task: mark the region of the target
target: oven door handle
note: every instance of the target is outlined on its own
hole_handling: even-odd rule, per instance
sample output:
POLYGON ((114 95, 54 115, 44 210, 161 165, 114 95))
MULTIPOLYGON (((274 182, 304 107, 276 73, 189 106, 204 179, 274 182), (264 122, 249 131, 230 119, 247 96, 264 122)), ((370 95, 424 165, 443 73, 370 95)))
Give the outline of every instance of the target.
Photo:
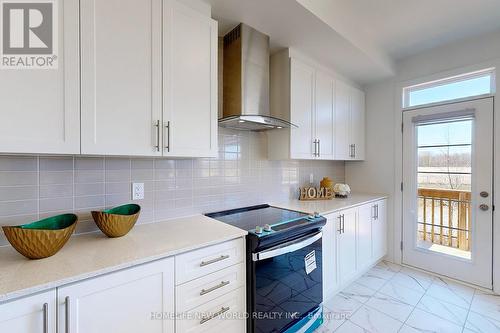
POLYGON ((296 251, 305 247, 312 244, 318 240, 322 238, 322 232, 318 232, 312 236, 303 237, 290 242, 285 243, 267 250, 252 254, 252 261, 258 261, 274 257, 288 253, 296 251))

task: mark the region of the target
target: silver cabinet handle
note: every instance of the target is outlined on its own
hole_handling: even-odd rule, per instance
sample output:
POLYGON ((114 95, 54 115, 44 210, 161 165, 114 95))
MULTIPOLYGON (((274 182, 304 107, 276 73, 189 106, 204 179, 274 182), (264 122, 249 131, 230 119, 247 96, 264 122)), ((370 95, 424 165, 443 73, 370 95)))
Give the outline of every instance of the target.
POLYGON ((356 144, 353 144, 353 158, 357 157, 356 156, 356 144))
POLYGON ((353 154, 353 146, 351 143, 349 146, 350 152, 349 153, 349 157, 352 157, 350 158, 354 157, 353 154))
POLYGON ((339 222, 339 228, 338 230, 339 234, 342 234, 342 215, 340 215, 338 216, 339 222))
POLYGON ((345 216, 346 215, 342 214, 342 233, 345 233, 345 216))
POLYGON ((318 152, 317 157, 320 157, 320 151, 321 153, 320 146, 320 139, 317 140, 318 148, 318 152))
POLYGON ((314 150, 313 157, 317 157, 318 156, 317 149, 317 140, 316 138, 313 142, 314 146, 314 150))
POLYGON ((231 256, 227 255, 221 255, 220 257, 206 261, 202 261, 200 264, 200 267, 202 267, 218 262, 229 258, 231 256))
POLYGON ((65 298, 65 315, 66 319, 65 324, 65 333, 69 333, 70 331, 70 298, 71 297, 67 296, 65 298))
POLYGON ((160 152, 160 120, 157 120, 155 124, 154 123, 154 127, 156 127, 156 143, 155 147, 156 151, 160 152))
POLYGON ((167 139, 167 144, 165 146, 165 150, 166 148, 167 152, 170 152, 170 121, 167 121, 166 126, 165 124, 165 128, 167 131, 166 137, 167 139))
POLYGON ((200 292, 200 296, 202 296, 209 293, 221 288, 225 286, 230 284, 230 281, 222 281, 221 283, 217 285, 207 289, 202 289, 200 292))
POLYGON ((378 221, 379 217, 379 206, 377 203, 376 208, 376 218, 378 221))
POLYGON ((203 324, 217 317, 230 310, 230 307, 222 307, 221 310, 218 311, 209 316, 206 317, 200 320, 200 324, 203 324))
POLYGON ((44 303, 43 306, 43 333, 48 333, 49 331, 49 327, 48 329, 49 323, 48 305, 48 303, 44 303))

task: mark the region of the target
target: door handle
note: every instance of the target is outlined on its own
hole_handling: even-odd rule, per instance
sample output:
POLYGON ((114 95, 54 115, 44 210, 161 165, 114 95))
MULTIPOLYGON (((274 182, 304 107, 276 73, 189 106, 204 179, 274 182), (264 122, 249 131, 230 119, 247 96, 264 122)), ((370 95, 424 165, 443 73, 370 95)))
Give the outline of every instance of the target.
POLYGON ((170 152, 170 121, 167 121, 166 126, 165 124, 165 128, 167 131, 166 137, 167 139, 167 144, 165 146, 165 150, 166 148, 167 152, 170 152))
POLYGON ((43 333, 49 333, 49 327, 48 329, 49 323, 48 305, 48 303, 44 303, 43 306, 43 333))
POLYGON ((70 298, 71 297, 67 296, 65 298, 65 314, 66 318, 65 325, 65 333, 69 333, 70 331, 70 298))
POLYGON ((486 204, 482 204, 478 207, 483 211, 487 211, 489 210, 489 206, 486 204))
POLYGON ((157 120, 155 124, 154 123, 154 127, 156 127, 156 144, 155 148, 159 153, 160 149, 160 120, 157 120))

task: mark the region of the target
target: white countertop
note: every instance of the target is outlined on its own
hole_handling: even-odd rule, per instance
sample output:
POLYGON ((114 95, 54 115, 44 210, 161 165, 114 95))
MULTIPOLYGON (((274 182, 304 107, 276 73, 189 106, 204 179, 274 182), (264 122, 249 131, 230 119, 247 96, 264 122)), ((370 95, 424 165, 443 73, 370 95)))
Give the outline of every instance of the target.
POLYGON ((280 202, 272 203, 273 206, 302 212, 310 214, 317 212, 323 215, 329 214, 341 210, 346 209, 382 199, 387 198, 387 195, 381 194, 373 194, 353 193, 347 198, 334 198, 330 200, 321 200, 309 201, 291 200, 284 202, 280 202))
POLYGON ((175 219, 164 222, 136 225, 125 237, 110 239, 100 232, 85 234, 71 237, 67 244, 54 256, 39 260, 30 260, 17 253, 11 246, 0 247, 0 302, 24 296, 73 282, 174 255, 184 252, 244 236, 248 233, 243 230, 201 215, 196 215, 189 217, 175 219))

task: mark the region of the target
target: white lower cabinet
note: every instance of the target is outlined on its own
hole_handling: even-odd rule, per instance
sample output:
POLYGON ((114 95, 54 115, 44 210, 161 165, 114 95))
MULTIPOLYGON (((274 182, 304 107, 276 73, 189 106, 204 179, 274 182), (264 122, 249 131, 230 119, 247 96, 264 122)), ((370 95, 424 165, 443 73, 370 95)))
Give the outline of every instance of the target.
POLYGON ((54 333, 56 330, 56 310, 55 306, 56 302, 56 290, 54 289, 42 293, 19 299, 11 302, 0 304, 0 332, 11 333, 54 333))
POLYGON ((57 294, 58 314, 58 332, 85 333, 117 332, 124 333, 169 333, 174 332, 174 319, 168 317, 174 315, 174 258, 169 258, 76 283, 72 285, 58 288, 57 294))
POLYGON ((339 283, 343 283, 351 279, 356 273, 357 264, 356 263, 356 222, 357 208, 345 210, 340 212, 337 217, 337 255, 339 283))
POLYGON ((386 199, 384 199, 340 211, 324 216, 328 219, 323 231, 323 298, 326 299, 342 289, 364 273, 386 255, 387 228, 386 213, 386 199))

